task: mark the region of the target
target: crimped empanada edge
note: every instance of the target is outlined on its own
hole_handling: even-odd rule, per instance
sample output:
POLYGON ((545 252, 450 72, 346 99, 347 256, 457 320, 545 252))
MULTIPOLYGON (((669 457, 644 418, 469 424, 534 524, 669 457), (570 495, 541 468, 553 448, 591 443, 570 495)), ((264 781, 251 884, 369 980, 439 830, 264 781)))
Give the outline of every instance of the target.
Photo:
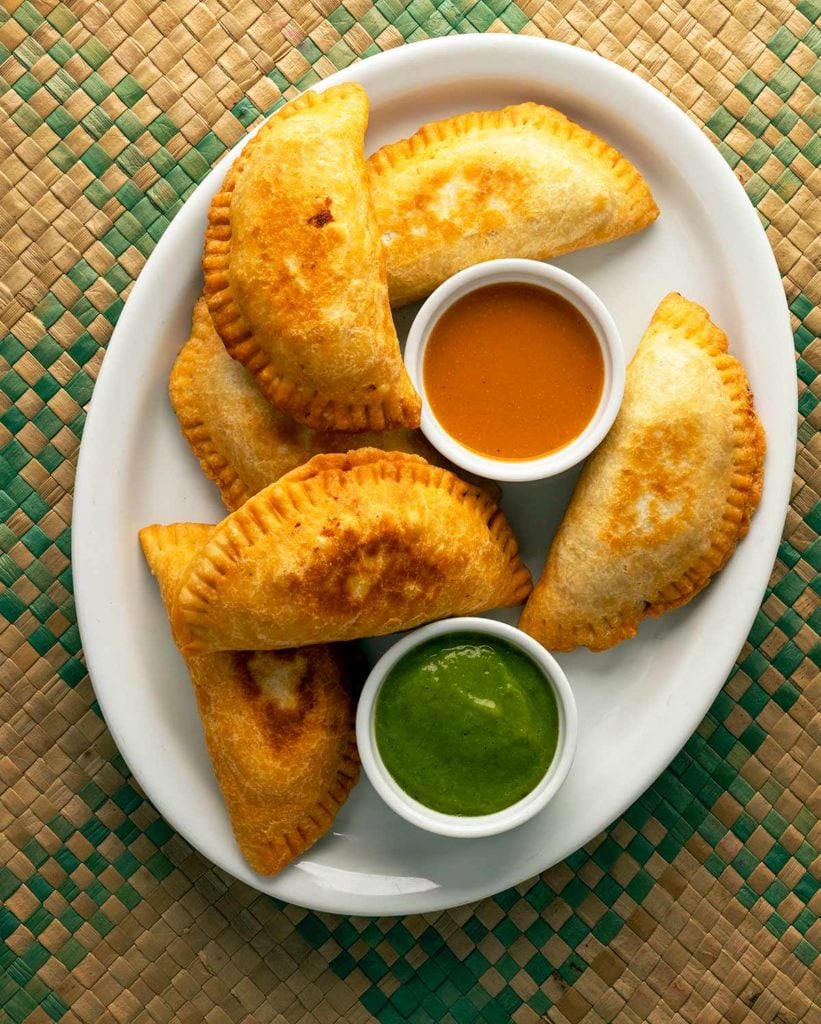
POLYGON ((186 523, 163 524, 154 523, 141 528, 138 532, 138 538, 146 560, 154 575, 153 566, 153 560, 157 554, 164 552, 169 548, 180 548, 180 536, 185 534, 193 527, 199 530, 207 530, 209 538, 214 529, 214 524, 186 523))
POLYGON ((728 561, 739 541, 748 532, 752 516, 760 500, 763 484, 763 465, 766 452, 766 441, 763 428, 755 412, 752 396, 745 372, 740 362, 727 352, 727 337, 711 320, 707 310, 673 292, 663 300, 656 313, 671 329, 679 330, 696 318, 700 321, 683 336, 700 347, 712 360, 732 405, 732 423, 733 439, 732 470, 724 510, 711 535, 709 552, 647 603, 645 615, 658 616, 687 602, 708 584, 710 580, 728 561))
MULTIPOLYGON (((154 523, 138 530, 138 539, 147 564, 158 583, 162 601, 166 611, 173 639, 176 645, 180 647, 180 636, 179 625, 173 613, 176 603, 176 598, 185 575, 185 570, 166 576, 158 570, 167 549, 178 549, 182 546, 190 549, 191 545, 184 542, 192 527, 202 532, 202 550, 204 550, 214 528, 212 524, 178 523, 163 525, 154 523)), ((191 553, 191 558, 195 558, 198 552, 191 553)))
POLYGON ((237 843, 243 855, 253 870, 262 875, 270 876, 278 873, 295 859, 303 854, 328 832, 341 808, 360 778, 360 761, 355 738, 355 731, 351 729, 332 784, 321 799, 310 808, 286 831, 262 842, 244 841, 247 825, 240 830, 233 828, 237 843))
POLYGON ((367 164, 372 174, 377 177, 386 174, 408 162, 416 161, 429 150, 458 138, 479 133, 484 131, 531 125, 554 136, 574 141, 590 151, 599 160, 609 163, 617 178, 624 179, 624 192, 631 196, 630 215, 631 226, 629 231, 620 233, 619 237, 646 227, 658 216, 659 210, 645 179, 632 163, 602 138, 572 121, 556 109, 532 101, 492 111, 471 112, 424 125, 414 135, 384 146, 368 159, 367 164))
POLYGON ((421 456, 411 453, 399 451, 387 451, 372 447, 364 447, 343 452, 326 452, 318 453, 302 464, 293 468, 281 476, 277 482, 281 484, 304 482, 317 476, 322 473, 331 471, 346 472, 361 466, 377 463, 401 463, 405 462, 433 466, 421 456))
POLYGON ((360 86, 347 83, 322 93, 307 92, 274 114, 247 144, 229 169, 221 187, 210 203, 202 263, 205 296, 214 326, 230 354, 253 374, 261 390, 271 403, 316 430, 331 429, 348 431, 381 430, 391 427, 419 427, 418 400, 375 393, 375 402, 364 404, 343 404, 320 391, 299 385, 276 370, 267 354, 256 341, 253 330, 244 318, 232 293, 230 281, 231 228, 230 205, 236 182, 266 132, 276 127, 277 121, 340 96, 339 89, 351 95, 361 90, 360 86))
POLYGON ((218 486, 224 504, 230 512, 240 507, 252 494, 231 463, 219 449, 201 415, 195 398, 196 378, 197 345, 203 340, 202 329, 197 323, 195 314, 191 335, 178 354, 169 377, 169 398, 183 435, 201 467, 204 474, 218 486))
POLYGON ((585 646, 594 651, 604 650, 636 635, 643 618, 660 616, 687 603, 707 586, 713 576, 725 566, 741 538, 748 532, 752 515, 760 500, 763 482, 763 463, 766 447, 763 429, 756 415, 746 375, 740 362, 727 352, 727 336, 712 321, 704 308, 676 293, 670 293, 659 305, 651 321, 651 327, 665 326, 679 332, 678 336, 695 344, 711 358, 732 403, 733 431, 732 473, 724 511, 711 533, 708 552, 700 559, 648 600, 638 614, 627 617, 612 615, 593 623, 579 623, 569 628, 558 628, 550 646, 552 650, 565 651, 585 646))
POLYGON ((293 511, 304 509, 304 497, 311 498, 311 483, 322 476, 331 475, 340 480, 354 473, 364 480, 368 478, 385 479, 390 476, 398 482, 404 471, 410 472, 413 487, 446 487, 450 493, 461 491, 458 497, 472 505, 485 519, 488 530, 507 558, 512 571, 511 587, 498 606, 520 604, 532 590, 531 575, 519 558, 517 541, 502 511, 481 488, 468 484, 445 469, 432 466, 420 457, 393 452, 385 453, 375 449, 361 449, 347 453, 320 455, 256 494, 215 528, 215 532, 199 559, 181 583, 175 605, 174 626, 185 639, 181 648, 184 654, 204 653, 207 649, 196 634, 209 628, 209 610, 220 581, 242 557, 243 551, 268 533, 271 519, 280 520, 293 511), (322 469, 314 475, 311 467, 315 460, 321 460, 322 469))

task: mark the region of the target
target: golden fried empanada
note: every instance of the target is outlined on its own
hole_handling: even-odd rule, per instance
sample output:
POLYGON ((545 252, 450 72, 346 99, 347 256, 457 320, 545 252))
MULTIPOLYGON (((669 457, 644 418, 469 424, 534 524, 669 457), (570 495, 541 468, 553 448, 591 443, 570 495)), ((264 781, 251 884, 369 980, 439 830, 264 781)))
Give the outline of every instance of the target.
POLYGON ((495 111, 465 114, 423 126, 413 137, 385 146, 367 161, 375 210, 387 256, 390 299, 395 307, 426 295, 451 275, 475 263, 503 257, 551 258, 567 252, 619 238, 642 229, 657 217, 658 209, 643 177, 629 162, 599 137, 580 127, 555 110, 532 102, 495 111))
POLYGON ((175 633, 185 654, 222 650, 274 649, 385 634, 449 615, 469 614, 522 601, 530 591, 530 574, 519 558, 516 541, 501 511, 484 492, 416 456, 362 449, 346 454, 320 455, 261 491, 219 524, 184 576, 171 614, 175 633))
POLYGON ((691 600, 724 565, 747 530, 761 495, 765 439, 741 364, 727 353, 727 338, 701 307, 674 293, 663 299, 628 369, 623 405, 612 430, 585 467, 549 553, 545 570, 522 613, 520 626, 549 649, 569 650, 582 645, 600 651, 635 635, 643 617, 660 615, 691 600))
POLYGON ((218 332, 232 356, 251 370, 267 399, 300 421, 317 429, 360 430, 419 425, 421 404, 404 368, 389 307, 384 256, 367 186, 363 149, 368 113, 367 94, 358 84, 344 84, 320 93, 308 92, 271 117, 238 156, 211 204, 203 261, 206 299, 218 332))
MULTIPOLYGON (((381 432, 352 433, 333 431, 315 431, 300 424, 270 404, 261 393, 250 373, 238 362, 231 359, 216 332, 204 299, 195 304, 190 338, 182 348, 172 370, 169 385, 170 398, 184 435, 207 476, 217 484, 227 509, 235 510, 256 492, 321 452, 345 452, 356 447, 370 447, 421 455, 433 464, 448 465, 418 429, 398 428, 381 432)), ((491 482, 482 480, 481 485, 496 499, 500 490, 491 482)))
MULTIPOLYGON (((276 873, 325 834, 359 776, 359 763, 354 734, 356 693, 364 675, 354 656, 346 647, 320 645, 297 650, 269 652, 230 652, 186 657, 206 738, 207 747, 239 847, 254 871, 267 875, 276 873)), ((165 605, 170 608, 189 561, 206 543, 214 528, 196 523, 144 528, 139 535, 147 561, 158 580, 165 605)))

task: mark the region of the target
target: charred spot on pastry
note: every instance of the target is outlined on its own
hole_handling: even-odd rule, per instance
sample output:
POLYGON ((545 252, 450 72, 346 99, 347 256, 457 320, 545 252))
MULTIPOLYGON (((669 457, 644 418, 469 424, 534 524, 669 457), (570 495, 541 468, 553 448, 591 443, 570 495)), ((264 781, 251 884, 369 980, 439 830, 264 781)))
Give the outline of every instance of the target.
POLYGON ((324 206, 315 214, 308 218, 307 223, 311 224, 317 228, 322 228, 328 223, 335 221, 330 209, 332 201, 330 197, 326 197, 324 206))
POLYGON ((334 220, 333 216, 330 210, 324 209, 319 212, 308 219, 308 223, 309 223, 318 228, 322 228, 328 223, 334 220))

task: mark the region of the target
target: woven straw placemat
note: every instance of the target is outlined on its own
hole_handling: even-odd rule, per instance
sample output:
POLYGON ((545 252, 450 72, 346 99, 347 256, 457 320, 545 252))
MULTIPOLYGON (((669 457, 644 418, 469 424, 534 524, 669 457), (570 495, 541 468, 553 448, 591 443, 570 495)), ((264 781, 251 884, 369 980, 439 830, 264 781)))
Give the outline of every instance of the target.
POLYGON ((819 2, 675 0, 532 0, 375 0, 110 0, 3 0, 0 16, 0 376, 0 672, 0 1020, 5 1021, 412 1022, 779 1022, 818 1021, 818 918, 819 541, 818 332, 819 124, 819 2), (168 223, 215 160, 272 106, 339 68, 383 49, 430 36, 479 30, 544 35, 595 50, 649 80, 704 128, 741 179, 764 224, 784 278, 795 334, 801 426, 792 504, 769 590, 735 670, 701 726, 668 771, 620 820, 568 861, 514 890, 452 912, 403 919, 345 919, 280 905, 217 871, 175 834, 142 796, 105 729, 84 667, 72 601, 69 537, 72 485, 84 414, 107 342, 134 279, 168 223))

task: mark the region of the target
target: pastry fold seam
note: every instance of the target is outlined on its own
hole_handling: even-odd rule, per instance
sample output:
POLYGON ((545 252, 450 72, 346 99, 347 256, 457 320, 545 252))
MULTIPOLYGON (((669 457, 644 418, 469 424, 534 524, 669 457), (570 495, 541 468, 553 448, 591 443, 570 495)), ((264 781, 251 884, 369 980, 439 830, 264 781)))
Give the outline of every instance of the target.
POLYGON ((472 112, 424 125, 412 136, 386 145, 372 155, 367 162, 370 170, 376 175, 381 175, 413 158, 426 154, 428 147, 451 142, 454 137, 460 138, 488 129, 499 129, 534 126, 560 138, 576 140, 597 156, 609 160, 618 178, 628 178, 642 186, 642 201, 635 206, 645 209, 648 223, 658 215, 658 208, 648 190, 642 176, 631 162, 603 139, 574 122, 554 108, 530 102, 491 111, 472 112))

